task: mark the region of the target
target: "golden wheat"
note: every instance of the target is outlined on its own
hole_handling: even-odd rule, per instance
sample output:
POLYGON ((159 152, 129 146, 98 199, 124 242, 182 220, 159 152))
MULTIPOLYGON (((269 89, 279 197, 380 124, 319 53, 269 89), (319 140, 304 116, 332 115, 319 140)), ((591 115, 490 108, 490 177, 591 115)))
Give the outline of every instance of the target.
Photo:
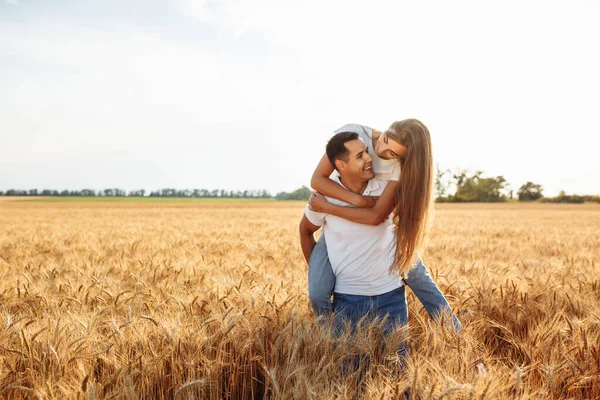
POLYGON ((424 260, 466 327, 459 335, 440 328, 430 320, 416 299, 409 294, 411 354, 407 368, 400 369, 392 351, 382 351, 382 343, 392 350, 404 336, 402 331, 385 340, 376 326, 367 326, 354 337, 346 335, 334 340, 315 323, 306 298, 306 266, 298 246, 297 227, 304 204, 280 202, 232 203, 38 203, 2 201, 0 211, 0 397, 12 399, 31 398, 211 398, 400 398, 409 386, 411 398, 600 398, 600 267, 596 265, 600 252, 600 207, 591 205, 439 205, 424 260), (354 372, 342 371, 352 357, 360 357, 365 367, 354 372))

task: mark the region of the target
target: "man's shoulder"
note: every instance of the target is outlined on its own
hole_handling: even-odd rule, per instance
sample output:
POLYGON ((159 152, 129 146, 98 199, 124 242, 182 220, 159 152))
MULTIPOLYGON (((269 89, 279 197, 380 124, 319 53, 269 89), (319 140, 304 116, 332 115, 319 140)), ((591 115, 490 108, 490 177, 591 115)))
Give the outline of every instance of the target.
POLYGON ((305 209, 304 214, 309 222, 314 225, 318 227, 323 226, 325 222, 326 216, 326 214, 321 213, 313 211, 308 204, 305 207, 305 209))

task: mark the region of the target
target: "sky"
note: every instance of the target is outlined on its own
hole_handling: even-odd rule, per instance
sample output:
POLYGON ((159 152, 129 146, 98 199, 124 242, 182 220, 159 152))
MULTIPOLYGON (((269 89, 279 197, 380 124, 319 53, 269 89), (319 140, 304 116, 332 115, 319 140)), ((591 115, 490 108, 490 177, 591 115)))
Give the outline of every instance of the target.
POLYGON ((547 196, 559 193, 600 194, 600 50, 600 2, 589 0, 417 1, 289 0, 0 0, 0 190, 43 188, 62 190, 115 188, 153 190, 168 187, 183 189, 266 189, 273 193, 306 186, 332 132, 346 123, 357 123, 384 130, 394 121, 415 117, 426 123, 431 133, 436 163, 443 169, 483 170, 485 176, 504 175, 515 191, 528 180, 542 185, 547 196))

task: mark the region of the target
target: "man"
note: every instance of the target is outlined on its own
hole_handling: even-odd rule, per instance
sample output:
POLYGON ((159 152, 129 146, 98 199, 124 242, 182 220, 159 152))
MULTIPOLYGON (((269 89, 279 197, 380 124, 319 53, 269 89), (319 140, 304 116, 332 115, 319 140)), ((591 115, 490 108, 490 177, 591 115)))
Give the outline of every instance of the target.
MULTIPOLYGON (((408 315, 403 281, 397 275, 389 273, 389 267, 393 264, 395 240, 391 218, 377 226, 359 224, 331 215, 314 212, 307 206, 300 225, 300 234, 303 253, 308 263, 315 244, 313 233, 322 226, 327 238, 327 250, 333 271, 336 276, 333 305, 336 322, 350 321, 353 326, 367 313, 374 317, 387 317, 386 331, 392 331, 396 326, 408 324, 408 315)), ((379 196, 386 186, 386 182, 373 179, 375 175, 372 169, 372 158, 368 153, 367 148, 355 132, 341 132, 332 137, 326 148, 327 156, 339 174, 331 176, 349 190, 364 196, 379 196)), ((414 276, 415 292, 432 316, 436 316, 442 311, 452 311, 419 259, 414 276)), ((329 197, 328 202, 348 206, 343 202, 329 197)), ((453 321, 456 328, 460 330, 460 323, 453 315, 453 321)), ((406 282, 411 282, 410 272, 406 282)))
MULTIPOLYGON (((356 223, 331 215, 314 212, 307 206, 300 225, 302 251, 307 262, 316 243, 313 235, 322 225, 327 238, 327 249, 336 280, 333 304, 337 322, 348 321, 354 326, 367 312, 374 317, 387 317, 385 331, 390 331, 398 326, 407 324, 408 318, 404 286, 402 280, 395 274, 388 272, 394 257, 393 247, 395 242, 393 227, 389 220, 376 226, 356 223)), ((375 175, 372 168, 372 159, 364 142, 359 139, 357 133, 344 132, 336 134, 328 143, 326 150, 328 157, 339 174, 336 178, 347 189, 364 196, 379 196, 384 190, 386 182, 373 179, 375 175)), ((342 205, 346 204, 334 199, 327 200, 342 205)))

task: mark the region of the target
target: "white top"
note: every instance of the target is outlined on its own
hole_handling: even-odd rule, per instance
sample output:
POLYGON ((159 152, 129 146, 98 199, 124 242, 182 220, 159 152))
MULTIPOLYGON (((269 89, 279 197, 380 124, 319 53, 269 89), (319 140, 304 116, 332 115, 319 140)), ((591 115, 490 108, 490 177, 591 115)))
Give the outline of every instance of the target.
POLYGON ((372 132, 373 129, 369 127, 356 124, 347 124, 334 131, 335 134, 342 132, 353 132, 358 134, 360 138, 364 141, 368 149, 369 153, 373 158, 373 170, 375 173, 375 178, 384 181, 398 181, 400 177, 400 165, 397 159, 386 160, 379 157, 375 152, 373 147, 372 132))
MULTIPOLYGON (((373 296, 383 294, 393 290, 404 284, 397 274, 388 272, 394 260, 395 238, 393 230, 393 225, 390 218, 376 226, 361 224, 343 219, 330 214, 318 213, 310 210, 307 204, 305 211, 306 218, 315 226, 323 226, 323 231, 325 235, 328 254, 336 280, 334 289, 336 293, 373 296)), ((362 195, 379 196, 386 186, 386 182, 375 179, 371 179, 362 195)), ((333 204, 345 206, 351 205, 339 200, 327 197, 327 201, 333 204)))

